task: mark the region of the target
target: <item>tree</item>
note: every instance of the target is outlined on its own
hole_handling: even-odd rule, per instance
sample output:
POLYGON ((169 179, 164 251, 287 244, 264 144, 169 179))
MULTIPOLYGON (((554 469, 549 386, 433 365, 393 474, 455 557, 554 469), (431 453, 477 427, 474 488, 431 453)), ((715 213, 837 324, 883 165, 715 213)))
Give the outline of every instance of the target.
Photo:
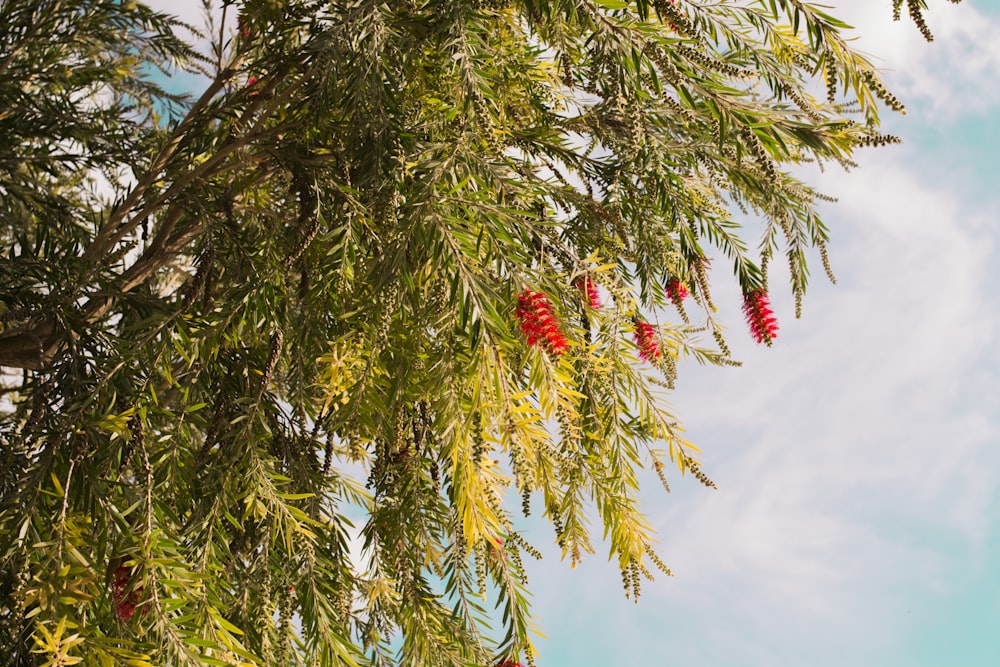
MULTIPOLYGON (((664 402, 682 357, 733 365, 710 294, 709 257, 717 253, 730 261, 753 338, 771 345, 778 325, 768 303, 768 263, 782 253, 798 303, 807 288, 811 252, 827 267, 827 231, 815 208, 825 197, 794 175, 802 162, 851 166, 855 149, 897 141, 879 132, 880 109, 903 110, 869 62, 845 41, 843 22, 800 0, 701 3, 659 0, 309 0, 225 2, 206 30, 210 55, 181 39, 185 26, 132 0, 4 0, 0 5, 0 310, 0 364, 7 369, 0 412, 0 648, 7 664, 509 665, 535 659, 522 555, 540 555, 519 533, 511 498, 551 521, 561 553, 573 563, 595 550, 587 520, 595 512, 631 596, 661 563, 636 500, 639 470, 651 466, 667 486, 668 466, 712 486, 664 402), (152 72, 200 72, 206 87, 194 100, 165 93, 152 72), (358 523, 364 554, 351 554, 352 516, 358 523), (744 221, 753 219, 763 232, 749 241, 744 221)), ((907 11, 927 37, 923 0, 906 0, 907 11)))

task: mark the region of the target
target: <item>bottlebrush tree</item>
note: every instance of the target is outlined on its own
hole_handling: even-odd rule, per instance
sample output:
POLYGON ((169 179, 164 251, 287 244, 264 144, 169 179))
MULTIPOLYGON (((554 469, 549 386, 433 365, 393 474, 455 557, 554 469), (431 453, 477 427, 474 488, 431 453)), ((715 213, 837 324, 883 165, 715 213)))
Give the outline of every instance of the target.
MULTIPOLYGON (((9 665, 509 665, 536 661, 522 557, 540 554, 520 533, 517 508, 547 517, 564 557, 575 563, 595 549, 587 518, 595 516, 631 596, 661 563, 636 499, 640 468, 688 474, 712 487, 664 401, 681 357, 731 365, 709 288, 713 279, 738 281, 752 337, 770 344, 778 329, 768 302, 768 260, 784 257, 796 299, 805 293, 811 254, 826 262, 827 231, 815 207, 824 197, 792 173, 804 161, 850 165, 856 148, 896 141, 878 131, 880 111, 902 109, 868 59, 850 47, 843 22, 803 0, 426 0, 205 0, 213 18, 197 42, 182 24, 133 0, 4 0, 0 5, 0 351, 0 655, 9 665), (190 99, 169 94, 156 83, 179 68, 196 73, 199 88, 190 99), (763 231, 749 239, 742 222, 752 217, 763 231)), ((908 12, 926 34, 923 0, 906 0, 908 12)))

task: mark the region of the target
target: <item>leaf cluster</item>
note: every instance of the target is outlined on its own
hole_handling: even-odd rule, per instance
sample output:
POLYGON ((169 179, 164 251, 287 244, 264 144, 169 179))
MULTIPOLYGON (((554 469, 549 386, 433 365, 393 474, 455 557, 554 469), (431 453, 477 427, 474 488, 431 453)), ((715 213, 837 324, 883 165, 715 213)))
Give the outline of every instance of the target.
MULTIPOLYGON (((488 665, 536 657, 523 555, 541 555, 521 534, 516 511, 545 515, 563 556, 573 564, 596 549, 593 523, 621 570, 626 594, 636 597, 654 569, 665 571, 637 495, 644 468, 652 469, 668 488, 668 464, 712 487, 666 402, 682 358, 733 366, 711 295, 713 258, 725 258, 743 293, 768 289, 768 261, 783 254, 797 299, 805 293, 814 252, 826 267, 828 232, 817 209, 827 198, 794 175, 803 162, 851 166, 855 149, 895 141, 877 130, 882 110, 903 110, 867 59, 850 46, 843 22, 802 0, 732 2, 588 0, 249 0, 225 4, 209 31, 211 59, 177 36, 189 28, 134 1, 4 0, 0 8, 0 361, 6 369, 0 415, 0 652, 10 665, 488 665), (514 309, 525 289, 546 295, 568 348, 561 353, 528 343, 514 309), (193 99, 168 94, 157 82, 178 68, 202 74, 203 87, 193 99), (653 322, 660 357, 640 364, 634 334, 639 320, 653 322), (606 302, 596 308, 580 285, 588 279, 601 286, 606 302), (694 295, 686 307, 663 290, 675 280, 694 295)), ((924 2, 906 4, 920 27, 924 2)))

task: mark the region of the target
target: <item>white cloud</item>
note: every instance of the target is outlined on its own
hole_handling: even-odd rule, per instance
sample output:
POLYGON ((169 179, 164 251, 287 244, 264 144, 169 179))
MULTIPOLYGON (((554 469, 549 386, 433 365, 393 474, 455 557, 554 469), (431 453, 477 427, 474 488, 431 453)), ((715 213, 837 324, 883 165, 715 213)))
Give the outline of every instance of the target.
POLYGON ((888 2, 873 2, 869 0, 835 0, 832 13, 855 26, 860 48, 872 56, 875 63, 884 70, 891 87, 906 102, 912 104, 918 101, 929 108, 934 119, 953 121, 964 113, 981 113, 1000 103, 1000 87, 992 84, 996 73, 1000 68, 1000 42, 995 38, 1000 30, 1000 16, 984 12, 968 1, 956 5, 940 0, 930 3, 930 10, 924 14, 936 40, 931 46, 927 44, 904 10, 902 20, 893 23, 888 2))
POLYGON ((675 403, 694 440, 706 445, 705 467, 721 486, 719 492, 684 491, 666 503, 657 523, 666 536, 666 556, 679 577, 656 593, 697 615, 731 624, 734 652, 760 644, 773 646, 791 628, 814 643, 833 630, 848 632, 857 644, 902 641, 903 625, 879 620, 900 612, 919 591, 949 591, 955 549, 968 556, 971 568, 991 529, 989 509, 1000 483, 1000 455, 994 452, 1000 424, 992 414, 998 392, 981 366, 1000 367, 1000 356, 991 345, 1000 326, 1000 305, 990 291, 997 233, 986 224, 996 216, 996 204, 963 201, 945 185, 924 182, 905 168, 907 152, 880 151, 855 175, 825 175, 826 188, 842 198, 827 214, 835 226, 832 253, 844 279, 838 288, 819 287, 807 300, 804 321, 789 321, 793 307, 775 274, 773 298, 784 328, 774 350, 755 349, 739 327, 738 294, 720 289, 716 301, 729 304, 732 346, 747 362, 743 369, 686 369, 675 403))
POLYGON ((995 226, 1000 200, 963 197, 956 184, 922 174, 917 149, 899 147, 867 154, 861 169, 849 175, 831 171, 819 177, 821 188, 841 199, 825 211, 834 233, 830 252, 842 283, 831 288, 817 275, 801 321, 792 320, 793 304, 776 265, 771 294, 783 328, 774 349, 756 348, 742 327, 737 289, 720 278, 715 297, 730 327, 730 346, 746 363, 742 369, 683 368, 674 404, 692 439, 704 447, 705 470, 719 483, 720 491, 707 491, 692 482, 676 483, 674 496, 662 500, 654 479, 648 486, 663 555, 678 577, 648 588, 639 609, 670 629, 638 632, 606 620, 620 614, 614 568, 587 564, 584 571, 611 580, 580 591, 581 573, 561 573, 557 563, 546 563, 541 607, 550 617, 571 606, 575 627, 601 627, 585 640, 598 652, 602 640, 626 646, 632 636, 642 649, 622 649, 628 664, 658 665, 663 654, 675 665, 839 665, 899 656, 914 639, 910 623, 931 613, 920 605, 954 595, 966 576, 985 578, 990 566, 987 547, 998 535, 993 513, 1000 484, 1000 420, 994 412, 1000 401, 1000 355, 993 343, 1000 331, 1000 296, 994 293, 1000 233, 995 226), (573 602, 560 599, 558 589, 573 586, 573 602))
MULTIPOLYGON (((205 5, 200 0, 145 0, 145 4, 154 10, 173 15, 182 21, 188 24, 200 29, 204 26, 207 14, 205 5)), ((221 2, 209 2, 211 12, 215 16, 221 15, 221 2)), ((233 13, 235 8, 231 7, 228 12, 233 13)))
POLYGON ((207 36, 210 30, 212 35, 218 37, 219 21, 225 17, 225 23, 230 34, 236 25, 237 5, 230 5, 223 13, 223 3, 216 0, 207 0, 203 2, 199 0, 144 0, 149 7, 157 11, 172 15, 193 28, 201 34, 191 33, 187 31, 181 31, 181 36, 197 46, 203 54, 211 55, 207 36))

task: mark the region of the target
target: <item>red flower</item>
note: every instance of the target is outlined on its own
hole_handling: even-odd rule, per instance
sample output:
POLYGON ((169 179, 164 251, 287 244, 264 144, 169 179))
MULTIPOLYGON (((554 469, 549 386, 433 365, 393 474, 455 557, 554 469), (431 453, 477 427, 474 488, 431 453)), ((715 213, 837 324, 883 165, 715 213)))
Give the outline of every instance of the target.
POLYGON ((635 321, 635 342, 639 350, 639 355, 642 360, 652 363, 661 356, 661 354, 655 326, 649 323, 636 318, 635 321))
POLYGON ((505 549, 505 542, 499 538, 493 538, 494 545, 488 555, 491 561, 496 561, 498 560, 507 561, 507 555, 505 549))
POLYGON ((496 664, 495 667, 523 667, 523 664, 519 662, 516 662, 510 659, 504 659, 496 664))
POLYGON ((258 80, 256 76, 250 76, 247 81, 246 87, 251 87, 256 84, 258 80))
POLYGON ((576 285, 583 291, 587 298, 591 307, 595 309, 600 309, 602 304, 601 303, 599 291, 596 283, 589 276, 585 276, 576 280, 576 285))
POLYGON ((688 296, 688 290, 685 284, 676 278, 670 278, 665 285, 665 293, 668 299, 669 299, 675 303, 681 301, 688 296))
POLYGON ((553 312, 552 306, 546 295, 526 289, 519 295, 516 313, 522 334, 526 337, 529 345, 540 345, 550 353, 558 355, 566 351, 568 344, 567 340, 560 327, 558 320, 553 312))
POLYGON ((757 343, 763 343, 770 346, 773 340, 777 337, 778 329, 777 321, 770 306, 767 291, 763 289, 758 289, 744 294, 744 301, 743 310, 751 333, 757 343))
POLYGON ((134 586, 134 568, 122 564, 115 569, 111 576, 112 605, 114 613, 121 621, 128 622, 134 615, 141 601, 143 593, 143 586, 134 586))

